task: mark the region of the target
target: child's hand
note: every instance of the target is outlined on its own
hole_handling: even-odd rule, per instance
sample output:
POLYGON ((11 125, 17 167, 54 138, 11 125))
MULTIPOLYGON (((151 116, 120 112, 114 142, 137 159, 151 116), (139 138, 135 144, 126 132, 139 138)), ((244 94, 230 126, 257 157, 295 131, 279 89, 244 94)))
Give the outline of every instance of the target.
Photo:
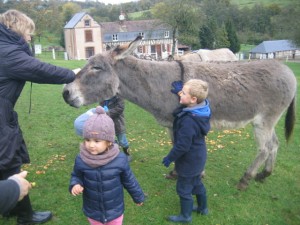
POLYGON ((172 82, 172 87, 171 92, 177 95, 179 95, 179 94, 181 91, 183 87, 183 83, 180 79, 179 81, 176 81, 172 82))
POLYGON ((75 184, 77 185, 74 185, 71 191, 71 192, 73 196, 76 196, 82 193, 84 189, 80 184, 75 184))
POLYGON ((171 163, 170 159, 166 156, 165 158, 164 156, 162 163, 165 167, 169 167, 169 166, 171 163))
POLYGON ((143 204, 143 202, 139 203, 136 203, 137 206, 142 206, 143 204))

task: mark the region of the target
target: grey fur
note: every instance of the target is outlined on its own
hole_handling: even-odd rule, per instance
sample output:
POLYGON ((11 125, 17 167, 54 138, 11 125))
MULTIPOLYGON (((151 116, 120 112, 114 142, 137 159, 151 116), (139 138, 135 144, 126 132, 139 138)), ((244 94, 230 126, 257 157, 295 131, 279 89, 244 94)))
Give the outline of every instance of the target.
POLYGON ((150 61, 138 59, 130 55, 141 41, 137 39, 128 46, 117 47, 110 52, 92 57, 87 64, 79 73, 75 81, 65 86, 63 92, 64 100, 73 107, 78 107, 109 99, 118 93, 128 100, 138 105, 154 115, 158 122, 163 126, 172 129, 172 112, 179 105, 177 96, 170 92, 171 83, 176 80, 180 80, 182 71, 185 81, 195 77, 209 82, 209 97, 212 113, 211 123, 213 128, 220 129, 230 129, 244 127, 247 123, 252 123, 258 146, 258 154, 241 179, 238 185, 238 189, 246 189, 249 181, 253 178, 261 181, 271 174, 274 167, 278 145, 278 140, 275 133, 275 126, 284 112, 290 107, 286 122, 290 122, 287 133, 287 139, 292 132, 294 124, 295 108, 295 99, 297 83, 293 73, 286 65, 274 60, 223 62, 182 62, 183 68, 175 61, 171 62, 161 61, 150 61), (259 168, 265 163, 262 173, 257 173, 259 168))
POLYGON ((196 52, 190 52, 185 54, 181 56, 176 56, 175 54, 174 58, 175 60, 188 61, 195 61, 193 62, 200 61, 236 61, 238 60, 234 53, 229 49, 227 48, 221 48, 219 49, 210 50, 206 49, 200 49, 196 52))

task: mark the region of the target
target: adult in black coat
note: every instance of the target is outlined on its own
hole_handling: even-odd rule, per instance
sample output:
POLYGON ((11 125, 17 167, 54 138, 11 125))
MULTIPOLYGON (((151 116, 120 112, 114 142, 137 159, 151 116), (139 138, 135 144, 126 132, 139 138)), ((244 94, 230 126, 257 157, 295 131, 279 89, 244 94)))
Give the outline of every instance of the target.
MULTIPOLYGON (((19 173, 23 163, 30 163, 29 155, 19 126, 17 114, 13 109, 27 80, 36 83, 53 84, 59 84, 70 83, 75 79, 75 75, 73 71, 42 62, 34 58, 28 44, 35 29, 35 24, 28 16, 16 10, 9 10, 0 15, 0 180, 4 180, 13 175, 19 173)), ((9 215, 18 215, 18 224, 36 224, 45 222, 51 219, 51 212, 35 212, 32 208, 28 194, 22 201, 21 200, 9 215)))

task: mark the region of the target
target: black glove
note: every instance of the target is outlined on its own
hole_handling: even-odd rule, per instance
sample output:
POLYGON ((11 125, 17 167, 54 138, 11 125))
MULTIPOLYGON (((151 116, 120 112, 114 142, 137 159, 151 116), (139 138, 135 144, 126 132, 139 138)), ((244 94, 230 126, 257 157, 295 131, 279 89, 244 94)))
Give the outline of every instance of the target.
POLYGON ((169 167, 169 166, 171 163, 170 159, 168 157, 164 157, 162 163, 165 167, 169 167))
POLYGON ((172 87, 171 92, 177 95, 178 95, 178 93, 182 90, 183 86, 183 82, 181 81, 175 81, 173 82, 172 83, 172 87))

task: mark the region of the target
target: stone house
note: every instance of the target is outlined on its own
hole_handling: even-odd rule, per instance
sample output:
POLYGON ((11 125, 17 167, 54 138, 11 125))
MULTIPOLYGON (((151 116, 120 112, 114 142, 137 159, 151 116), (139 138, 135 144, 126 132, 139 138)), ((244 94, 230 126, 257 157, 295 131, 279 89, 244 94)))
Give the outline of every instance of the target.
POLYGON ((64 26, 65 47, 65 51, 66 51, 69 59, 76 59, 78 60, 83 59, 87 59, 94 55, 102 52, 102 40, 100 31, 100 26, 91 16, 84 12, 80 12, 75 14, 68 23, 64 26))

